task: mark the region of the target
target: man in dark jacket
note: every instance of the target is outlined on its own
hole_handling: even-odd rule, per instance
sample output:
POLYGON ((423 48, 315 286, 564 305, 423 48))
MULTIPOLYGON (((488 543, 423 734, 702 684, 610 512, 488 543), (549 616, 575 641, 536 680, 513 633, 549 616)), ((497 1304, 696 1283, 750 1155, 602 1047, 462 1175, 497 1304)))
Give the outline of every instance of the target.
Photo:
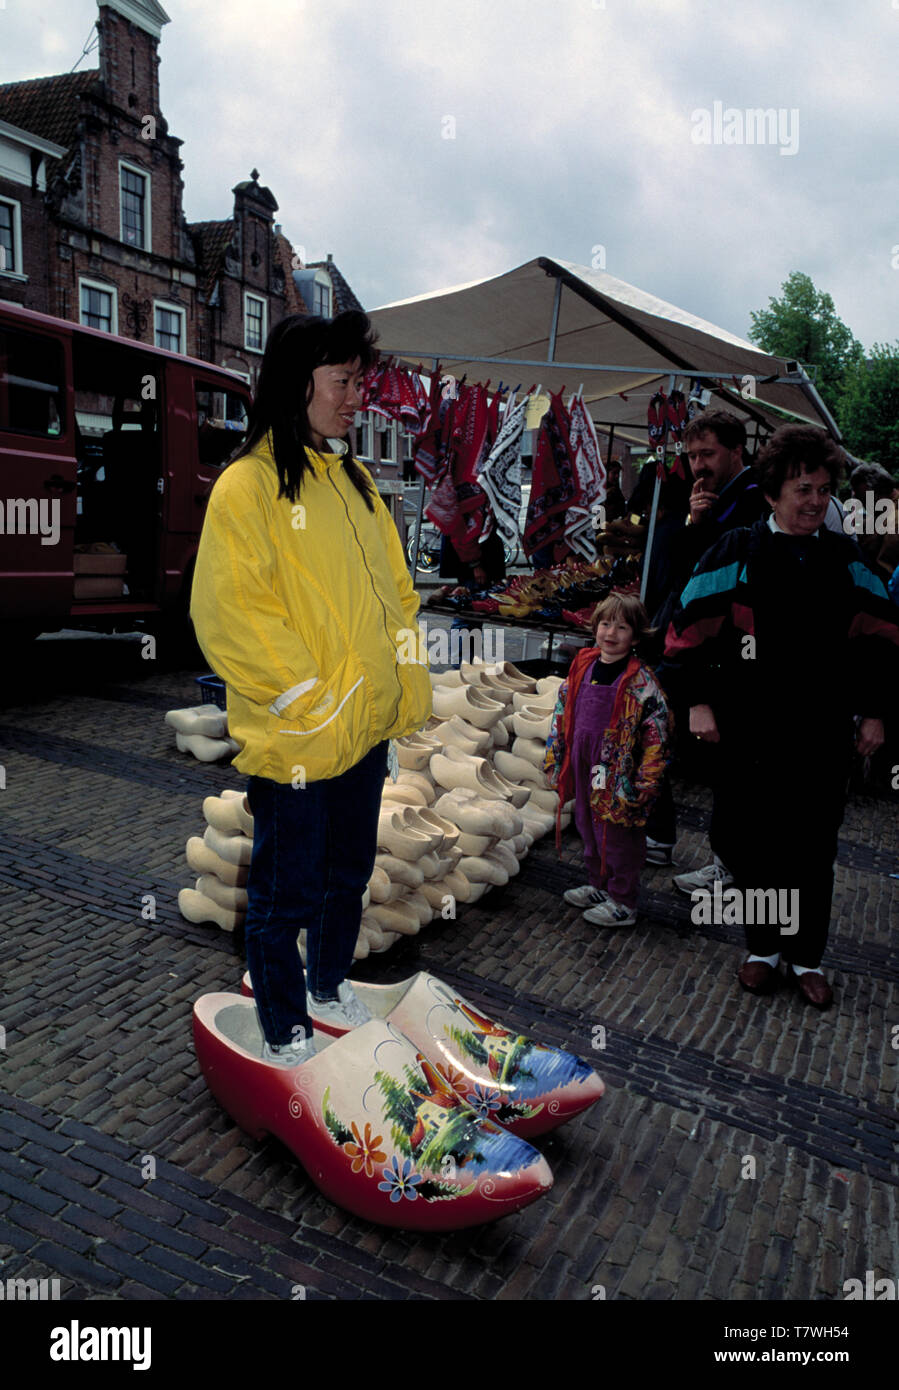
MULTIPOLYGON (((751 525, 771 511, 751 468, 745 465, 746 430, 741 420, 724 410, 702 411, 691 420, 684 432, 684 447, 693 483, 689 498, 689 513, 681 530, 671 539, 669 554, 668 595, 655 616, 654 623, 664 634, 677 600, 702 555, 730 530, 751 525)), ((670 777, 667 773, 647 824, 647 863, 670 864, 677 831, 670 777)), ((688 895, 697 888, 710 887, 716 879, 727 885, 731 878, 718 858, 695 872, 675 876, 675 885, 688 895)), ((671 680, 671 671, 663 662, 656 674, 674 707, 676 727, 684 727, 684 709, 671 680)))

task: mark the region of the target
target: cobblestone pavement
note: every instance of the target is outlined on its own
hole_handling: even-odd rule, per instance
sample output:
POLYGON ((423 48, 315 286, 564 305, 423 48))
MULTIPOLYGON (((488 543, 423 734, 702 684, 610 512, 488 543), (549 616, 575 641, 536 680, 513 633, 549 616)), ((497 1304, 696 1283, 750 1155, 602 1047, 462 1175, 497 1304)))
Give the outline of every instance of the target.
MULTIPOLYGON (((493 1225, 443 1236, 400 1234, 349 1217, 321 1197, 288 1151, 272 1140, 259 1144, 238 1131, 205 1088, 190 1043, 190 1009, 199 993, 238 987, 243 966, 233 937, 180 919, 176 892, 192 880, 183 858, 186 838, 202 831, 202 798, 242 779, 178 753, 162 713, 198 700, 192 677, 143 662, 135 639, 40 641, 0 713, 2 864, 0 868, 0 1026, 0 1258, 3 1277, 60 1277, 64 1298, 211 1298, 562 1299, 666 1300, 842 1300, 845 1279, 899 1276, 899 1177, 894 1146, 898 1044, 897 959, 896 802, 853 797, 841 834, 829 963, 838 1004, 821 1016, 784 991, 764 1000, 741 993, 733 978, 741 957, 739 928, 694 926, 664 867, 645 871, 637 926, 616 931, 592 928, 560 897, 581 878, 577 840, 566 833, 561 860, 548 840, 538 842, 509 886, 357 969, 358 977, 388 982, 426 967, 455 985, 488 1014, 591 1059, 609 1086, 599 1106, 539 1143, 555 1172, 555 1187, 542 1201, 493 1225), (155 921, 141 919, 148 894, 156 900, 155 921)), ((680 868, 705 863, 709 795, 704 788, 678 782, 680 868)))

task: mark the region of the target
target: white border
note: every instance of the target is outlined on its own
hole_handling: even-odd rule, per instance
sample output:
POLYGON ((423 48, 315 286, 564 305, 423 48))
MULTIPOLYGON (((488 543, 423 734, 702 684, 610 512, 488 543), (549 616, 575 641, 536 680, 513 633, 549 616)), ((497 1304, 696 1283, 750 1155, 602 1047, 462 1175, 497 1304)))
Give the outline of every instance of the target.
POLYGON ((84 326, 90 326, 85 323, 83 318, 82 293, 82 287, 94 288, 112 296, 112 316, 111 333, 118 335, 118 290, 116 285, 112 283, 96 281, 89 278, 78 276, 79 318, 78 322, 84 326))
POLYGON ((176 350, 182 355, 187 355, 187 320, 186 309, 181 305, 171 302, 153 298, 153 332, 154 346, 158 347, 162 346, 156 341, 157 337, 156 310, 161 309, 180 315, 182 327, 181 332, 181 346, 176 350))
POLYGON ((21 221, 21 204, 15 200, 5 196, 0 196, 0 202, 13 208, 13 248, 14 262, 12 266, 0 266, 0 273, 8 278, 27 280, 24 270, 23 247, 21 221))
POLYGON ((152 176, 148 171, 126 159, 118 158, 118 165, 119 239, 124 244, 146 252, 152 252, 152 176), (123 168, 143 178, 145 182, 145 243, 141 246, 136 246, 126 240, 124 235, 122 193, 122 172, 123 168))
POLYGON ((244 312, 243 316, 244 326, 244 350, 262 355, 268 333, 268 304, 266 299, 260 295, 244 290, 244 312), (251 299, 263 304, 262 320, 261 347, 257 348, 250 345, 247 340, 248 317, 247 312, 247 302, 251 299))

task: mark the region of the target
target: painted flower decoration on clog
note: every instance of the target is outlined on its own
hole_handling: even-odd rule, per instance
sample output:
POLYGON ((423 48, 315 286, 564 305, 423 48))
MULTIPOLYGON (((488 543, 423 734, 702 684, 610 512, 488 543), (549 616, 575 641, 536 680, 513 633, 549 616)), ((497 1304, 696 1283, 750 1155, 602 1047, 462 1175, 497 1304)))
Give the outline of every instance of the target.
POLYGON ((413 1201, 419 1196, 415 1188, 422 1180, 422 1175, 412 1172, 412 1161, 408 1158, 403 1161, 402 1169, 399 1168, 397 1156, 393 1155, 390 1167, 385 1167, 382 1171, 384 1180, 377 1185, 380 1191, 389 1192, 391 1203, 399 1202, 403 1196, 408 1200, 413 1201))
POLYGON ((365 1126, 364 1137, 360 1135, 356 1122, 352 1120, 351 1125, 356 1142, 345 1142, 342 1146, 345 1152, 352 1160, 351 1170, 354 1174, 364 1170, 367 1177, 373 1177, 375 1163, 383 1163, 387 1154, 378 1147, 382 1141, 381 1134, 371 1139, 371 1124, 367 1122, 365 1126))
POLYGON ((479 1119, 490 1119, 493 1112, 497 1111, 502 1107, 504 1098, 500 1092, 493 1088, 487 1088, 477 1083, 473 1091, 466 1094, 466 1100, 479 1119))
POLYGON ((471 1080, 464 1073, 447 1063, 438 1065, 436 1070, 448 1084, 453 1091, 464 1098, 470 1090, 471 1080))

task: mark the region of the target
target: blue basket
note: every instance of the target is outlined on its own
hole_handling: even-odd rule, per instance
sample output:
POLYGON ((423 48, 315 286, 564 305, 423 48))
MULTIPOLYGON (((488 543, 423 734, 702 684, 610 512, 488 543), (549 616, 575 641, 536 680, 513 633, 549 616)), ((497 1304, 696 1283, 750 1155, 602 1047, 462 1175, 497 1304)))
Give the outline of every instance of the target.
POLYGON ((205 704, 216 704, 221 710, 226 710, 226 690, 224 682, 217 676, 210 674, 206 676, 196 678, 196 682, 199 686, 201 691, 201 701, 205 704))

